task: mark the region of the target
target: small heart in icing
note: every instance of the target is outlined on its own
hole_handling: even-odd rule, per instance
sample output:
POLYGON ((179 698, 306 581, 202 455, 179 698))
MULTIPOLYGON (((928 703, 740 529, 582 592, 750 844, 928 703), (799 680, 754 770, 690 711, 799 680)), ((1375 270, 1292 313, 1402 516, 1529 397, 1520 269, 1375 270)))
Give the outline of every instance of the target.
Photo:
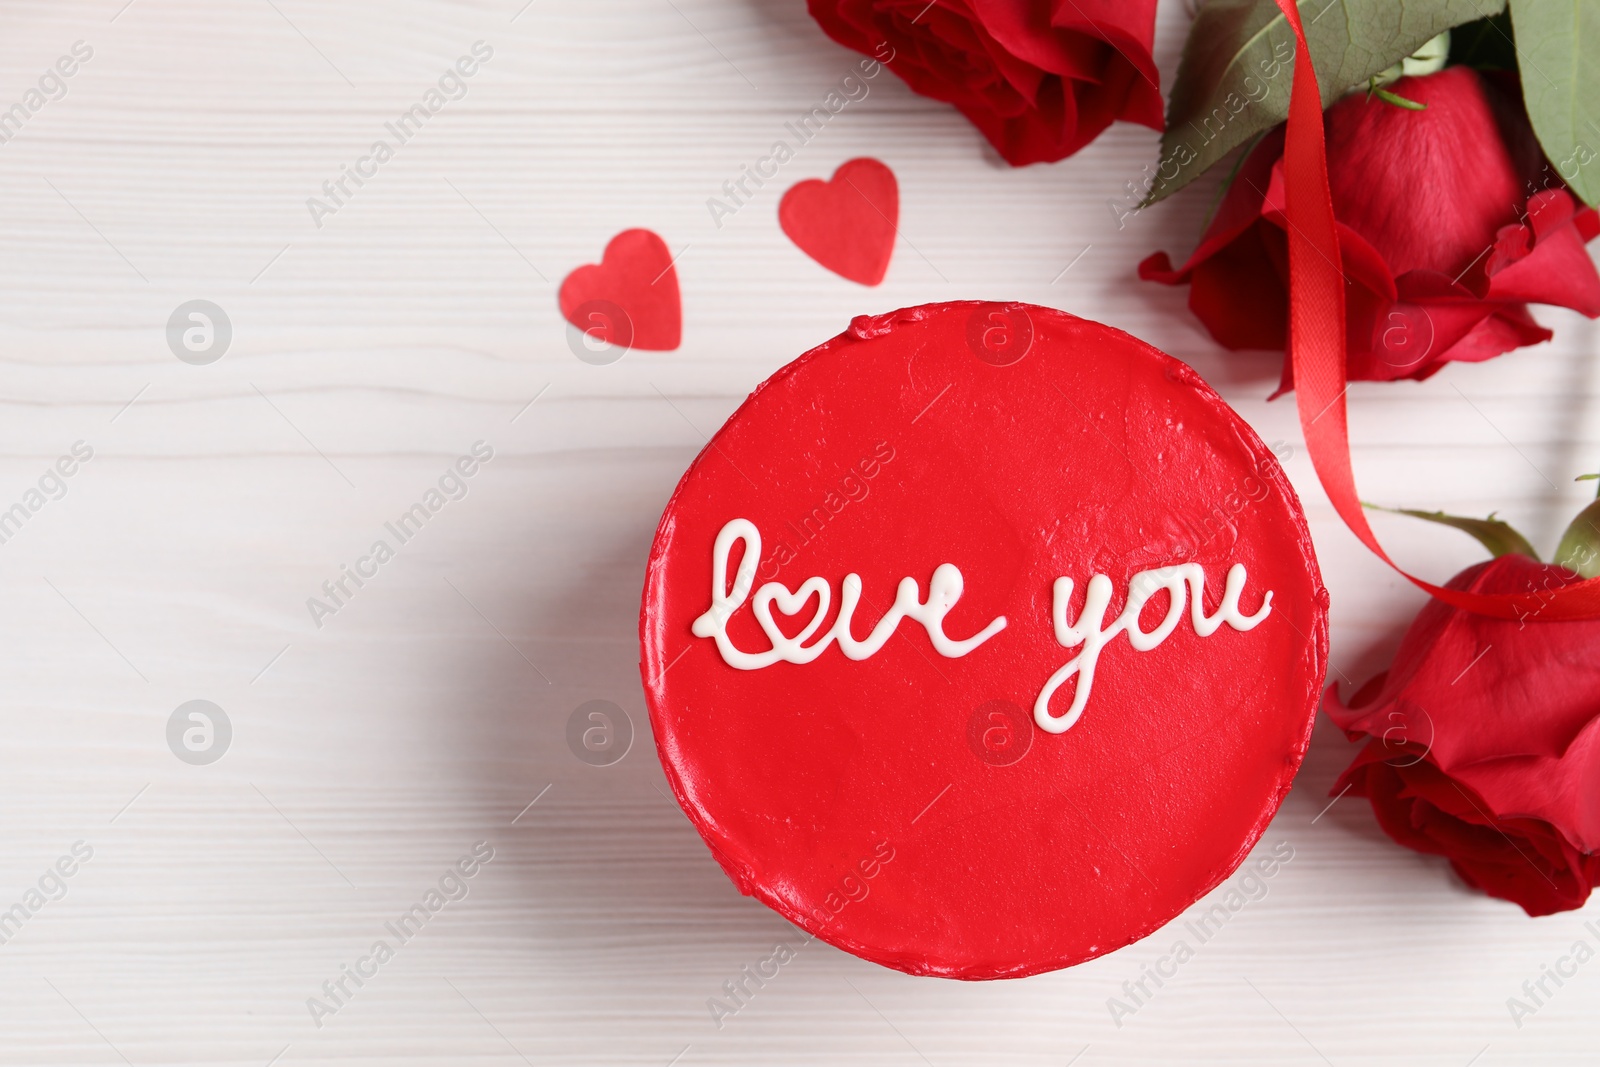
POLYGON ((791 591, 780 583, 772 582, 763 585, 752 599, 752 609, 759 624, 775 648, 783 648, 791 662, 802 663, 816 658, 826 646, 826 641, 808 649, 802 647, 819 629, 827 616, 831 601, 831 591, 826 579, 815 576, 808 579, 795 591, 791 591), (799 634, 792 638, 785 636, 774 621, 771 610, 774 602, 784 616, 797 617, 814 596, 817 601, 815 613, 799 634))

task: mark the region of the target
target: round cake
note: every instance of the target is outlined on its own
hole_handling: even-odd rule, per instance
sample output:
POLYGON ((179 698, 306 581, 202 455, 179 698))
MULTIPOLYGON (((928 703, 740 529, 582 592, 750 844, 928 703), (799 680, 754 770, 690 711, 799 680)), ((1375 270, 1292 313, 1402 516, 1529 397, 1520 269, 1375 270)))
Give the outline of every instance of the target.
POLYGON ((1272 451, 1189 367, 1121 332, 1046 307, 958 301, 856 319, 847 331, 784 367, 751 395, 688 468, 661 519, 649 561, 641 614, 642 672, 657 750, 677 799, 735 884, 824 941, 904 972, 972 979, 1022 976, 1078 963, 1130 943, 1170 921, 1239 866, 1279 806, 1304 755, 1327 662, 1326 596, 1301 508, 1272 451))

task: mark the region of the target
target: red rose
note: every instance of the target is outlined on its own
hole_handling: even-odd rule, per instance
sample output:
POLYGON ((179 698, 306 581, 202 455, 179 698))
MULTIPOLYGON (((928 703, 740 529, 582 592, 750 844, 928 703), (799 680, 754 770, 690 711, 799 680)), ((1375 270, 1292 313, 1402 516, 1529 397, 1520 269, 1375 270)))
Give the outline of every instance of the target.
POLYGON ((845 46, 880 59, 918 93, 955 105, 1012 165, 1059 160, 1078 151, 1118 118, 1162 129, 1162 101, 1151 51, 1156 0, 807 0, 810 13, 829 36, 845 46))
MULTIPOLYGON (((1465 66, 1397 81, 1390 90, 1427 107, 1417 112, 1356 92, 1325 111, 1329 173, 1347 284, 1348 377, 1352 380, 1425 379, 1448 361, 1480 361, 1551 337, 1528 313, 1527 302, 1561 305, 1594 317, 1600 314, 1600 277, 1583 244, 1600 232, 1600 218, 1561 188, 1538 190, 1544 163, 1519 98, 1465 66)), ((1176 271, 1165 253, 1156 253, 1139 265, 1140 277, 1172 284, 1191 283, 1190 306, 1218 342, 1229 348, 1283 349, 1287 343, 1287 265, 1280 129, 1263 139, 1242 166, 1196 252, 1176 271)), ((1291 368, 1284 360, 1282 390, 1292 388, 1291 368)))
MULTIPOLYGON (((1382 829, 1399 843, 1422 852, 1443 855, 1470 886, 1520 905, 1532 916, 1581 907, 1600 876, 1600 649, 1600 623, 1499 620, 1462 611, 1433 599, 1422 609, 1404 636, 1390 669, 1367 683, 1345 707, 1330 687, 1323 708, 1352 740, 1371 739, 1333 788, 1369 798, 1382 829)), ((1555 589, 1580 579, 1570 570, 1511 553, 1467 569, 1450 581, 1449 587, 1487 593, 1522 593, 1555 589)))

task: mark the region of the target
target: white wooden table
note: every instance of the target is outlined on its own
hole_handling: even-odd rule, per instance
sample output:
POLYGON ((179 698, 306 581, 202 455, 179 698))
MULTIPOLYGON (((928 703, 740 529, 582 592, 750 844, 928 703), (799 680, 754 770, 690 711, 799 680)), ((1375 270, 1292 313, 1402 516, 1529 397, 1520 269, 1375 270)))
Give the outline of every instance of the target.
MULTIPOLYGON (((1327 722, 1264 845, 1291 842, 1295 859, 1137 1014, 1114 1025, 1106 1001, 1171 947, 1176 928, 1088 965, 1023 981, 975 984, 908 978, 815 943, 719 1030, 705 1001, 794 929, 734 890, 664 791, 636 677, 636 613, 644 558, 661 506, 701 441, 763 377, 858 314, 940 299, 991 297, 1048 303, 1120 326, 1194 364, 1269 440, 1287 441, 1334 598, 1333 678, 1360 681, 1382 666, 1419 599, 1340 527, 1309 470, 1290 403, 1267 404, 1277 359, 1221 353, 1183 309, 1184 293, 1135 282, 1132 268, 1151 249, 1188 250, 1210 197, 1199 188, 1117 225, 1109 207, 1154 151, 1154 133, 1121 126, 1066 164, 1005 169, 959 116, 881 76, 737 216, 716 229, 704 203, 856 62, 789 0, 423 0, 330 4, 296 0, 14 0, 0 8, 0 110, 81 40, 94 54, 0 151, 0 510, 19 500, 79 440, 94 454, 1 548, 0 910, 20 900, 77 841, 94 853, 0 948, 0 1062, 20 1064, 677 1064, 1518 1063, 1594 1062, 1600 963, 1589 966, 1518 1030, 1504 1003, 1600 917, 1600 908, 1539 920, 1460 888, 1441 862, 1390 846, 1362 801, 1325 799, 1351 749, 1327 722), (553 295, 561 277, 631 225, 655 228, 678 255, 686 327, 683 348, 594 367, 573 357, 553 295), (869 291, 824 272, 788 243, 774 221, 781 188, 863 153, 889 161, 902 182, 904 236, 883 287, 869 291), (318 629, 305 606, 478 440, 495 450, 468 487, 318 629), (478 40, 494 53, 451 102, 318 229, 305 205, 478 40), (306 1006, 480 840, 495 853, 446 907, 317 1026, 306 1006), (572 710, 596 698, 625 708, 638 734, 620 763, 586 766, 564 742, 572 710), (194 298, 222 306, 234 333, 221 361, 191 366, 168 350, 167 317, 194 298), (190 766, 167 747, 168 717, 197 698, 224 709, 233 737, 220 762, 190 766)), ((1542 309, 1556 342, 1428 381, 1352 389, 1357 470, 1368 499, 1479 514, 1498 508, 1547 548, 1586 493, 1571 477, 1600 467, 1594 323, 1542 309)), ((1399 555, 1441 579, 1478 556, 1464 535, 1387 518, 1381 528, 1399 555)), ((1166 3, 1156 44, 1170 78, 1187 16, 1166 3)))

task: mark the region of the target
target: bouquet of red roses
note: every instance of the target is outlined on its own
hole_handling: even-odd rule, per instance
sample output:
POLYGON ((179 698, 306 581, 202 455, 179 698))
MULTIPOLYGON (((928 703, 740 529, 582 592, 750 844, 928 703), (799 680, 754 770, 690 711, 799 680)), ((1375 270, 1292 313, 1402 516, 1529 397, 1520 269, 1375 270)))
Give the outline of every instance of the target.
MULTIPOLYGON (((1152 51, 1154 0, 807 0, 812 15, 833 39, 886 61, 915 91, 954 104, 1014 166, 1065 158, 1119 118, 1163 130, 1161 157, 1148 172, 1148 203, 1170 195, 1216 164, 1232 164, 1199 246, 1179 267, 1159 251, 1139 265, 1143 279, 1190 287, 1189 307, 1223 347, 1285 351, 1279 394, 1295 388, 1300 345, 1319 350, 1314 411, 1300 405, 1308 446, 1335 507, 1368 546, 1383 555, 1361 511, 1349 466, 1341 380, 1424 380, 1451 362, 1480 362, 1551 338, 1528 308, 1546 303, 1600 317, 1600 274, 1584 245, 1600 234, 1600 79, 1590 57, 1600 53, 1600 7, 1522 0, 1343 0, 1339 17, 1322 18, 1331 4, 1282 0, 1207 0, 1195 15, 1163 123, 1152 51), (1307 256, 1337 269, 1305 280, 1307 256), (1305 63, 1316 85, 1284 75, 1305 63)), ((1368 742, 1334 789, 1369 798, 1383 828, 1402 845, 1445 856, 1468 884, 1540 914, 1581 906, 1600 874, 1600 663, 1600 598, 1584 581, 1599 573, 1600 502, 1575 519, 1553 563, 1541 563, 1528 542, 1501 522, 1423 515, 1476 534, 1496 555, 1438 588, 1412 578, 1436 597, 1414 620, 1390 668, 1343 702, 1331 688, 1324 709, 1351 738, 1368 742)))
MULTIPOLYGON (((1592 204, 1600 190, 1600 171, 1581 121, 1600 105, 1582 50, 1600 48, 1600 17, 1561 21, 1561 6, 1514 0, 1491 11, 1443 0, 1395 9, 1347 1, 1343 20, 1301 20, 1290 3, 1213 0, 1195 20, 1168 114, 1164 160, 1150 191, 1157 199, 1237 149, 1221 201, 1196 252, 1178 269, 1160 252, 1140 265, 1145 279, 1191 286, 1189 306, 1226 347, 1285 349, 1281 392, 1296 388, 1296 367, 1316 366, 1298 402, 1309 449, 1334 506, 1366 545, 1385 558, 1354 495, 1340 380, 1424 379, 1452 361, 1477 362, 1550 338, 1526 305, 1546 302, 1600 317, 1600 276, 1584 246, 1600 229, 1592 204), (1319 92, 1296 83, 1287 127, 1276 127, 1270 76, 1280 19, 1297 38, 1297 63, 1315 59, 1319 92)), ((1467 884, 1540 915, 1580 907, 1600 874, 1600 666, 1593 666, 1600 630, 1591 578, 1600 572, 1600 503, 1578 515, 1550 564, 1505 523, 1409 512, 1474 533, 1496 556, 1438 587, 1412 578, 1435 597, 1412 622, 1390 668, 1342 703, 1331 688, 1323 707, 1351 739, 1368 742, 1333 789, 1368 797, 1385 832, 1404 846, 1445 856, 1467 884)))

